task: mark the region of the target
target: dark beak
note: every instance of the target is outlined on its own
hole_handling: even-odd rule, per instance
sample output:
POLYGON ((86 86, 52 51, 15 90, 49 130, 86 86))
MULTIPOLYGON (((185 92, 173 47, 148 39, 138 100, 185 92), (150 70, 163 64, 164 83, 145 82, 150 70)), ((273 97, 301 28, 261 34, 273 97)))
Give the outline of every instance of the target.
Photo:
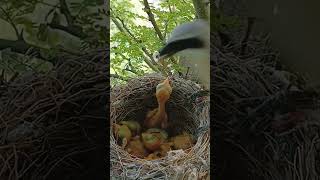
POLYGON ((176 53, 177 51, 174 50, 176 49, 172 49, 170 45, 171 44, 166 44, 163 48, 159 50, 159 54, 157 58, 160 60, 163 60, 170 57, 176 53))
POLYGON ((194 38, 183 39, 174 41, 167 44, 159 51, 159 54, 157 58, 160 60, 162 60, 171 56, 177 53, 177 52, 184 51, 182 50, 193 48, 193 49, 202 48, 204 47, 204 43, 198 38, 196 37, 192 37, 194 38))

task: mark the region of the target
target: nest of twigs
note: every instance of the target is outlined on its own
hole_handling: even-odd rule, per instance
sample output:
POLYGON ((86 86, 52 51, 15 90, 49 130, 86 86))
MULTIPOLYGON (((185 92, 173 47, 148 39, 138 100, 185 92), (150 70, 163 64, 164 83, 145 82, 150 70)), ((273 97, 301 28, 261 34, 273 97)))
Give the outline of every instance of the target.
MULTIPOLYGON (((195 177, 191 179, 199 179, 209 177, 209 154, 210 150, 209 137, 209 101, 206 100, 196 103, 189 97, 200 90, 198 86, 193 82, 178 78, 173 78, 171 82, 173 90, 169 100, 166 104, 166 111, 168 115, 169 128, 167 130, 169 134, 174 135, 186 131, 196 137, 197 141, 190 151, 186 152, 182 150, 174 150, 169 152, 167 156, 156 160, 150 160, 141 159, 131 155, 117 144, 112 131, 111 134, 111 177, 118 179, 126 178, 129 179, 155 179, 180 179, 190 177, 195 177)), ((155 89, 156 85, 165 79, 163 76, 155 74, 130 80, 126 85, 113 88, 111 94, 111 123, 119 122, 124 119, 134 119, 142 124, 147 111, 157 106, 157 102, 155 96, 155 89)))
POLYGON ((279 53, 272 48, 269 37, 252 37, 243 43, 234 42, 224 46, 216 46, 211 43, 211 57, 213 61, 211 95, 214 103, 212 108, 214 126, 213 135, 214 159, 212 164, 216 170, 214 173, 217 179, 256 179, 269 180, 292 179, 318 179, 320 173, 319 158, 320 146, 319 131, 320 127, 319 104, 319 96, 306 88, 302 77, 296 73, 279 66, 279 53), (298 119, 284 119, 278 118, 296 111, 303 116, 298 119))
POLYGON ((6 179, 10 180, 23 179, 90 179, 95 173, 99 179, 99 172, 104 166, 99 155, 103 153, 104 145, 100 142, 105 141, 106 113, 107 97, 108 99, 107 74, 108 74, 105 54, 105 50, 85 52, 82 56, 63 54, 56 61, 53 69, 46 73, 40 73, 34 72, 19 76, 13 82, 9 82, 1 92, 0 109, 0 179, 6 179))

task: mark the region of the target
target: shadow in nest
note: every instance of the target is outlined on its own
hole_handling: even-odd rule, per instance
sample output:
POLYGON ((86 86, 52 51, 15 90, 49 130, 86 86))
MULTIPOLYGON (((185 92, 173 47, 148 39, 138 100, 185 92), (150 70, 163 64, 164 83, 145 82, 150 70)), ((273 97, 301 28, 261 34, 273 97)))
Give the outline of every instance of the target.
MULTIPOLYGON (((115 89, 111 96, 111 103, 113 104, 111 107, 111 120, 115 120, 119 121, 124 120, 133 120, 137 121, 142 125, 148 111, 158 107, 157 100, 155 94, 156 88, 155 90, 156 85, 164 80, 164 77, 154 74, 141 78, 132 80, 123 88, 115 89)), ((179 78, 179 79, 171 81, 171 85, 173 88, 170 98, 166 104, 166 111, 168 115, 168 121, 169 125, 167 130, 170 136, 173 136, 178 134, 185 130, 189 131, 189 133, 195 134, 196 127, 198 126, 200 119, 195 119, 197 110, 202 108, 195 103, 197 102, 189 102, 190 95, 200 90, 195 86, 193 82, 184 80, 179 78)))

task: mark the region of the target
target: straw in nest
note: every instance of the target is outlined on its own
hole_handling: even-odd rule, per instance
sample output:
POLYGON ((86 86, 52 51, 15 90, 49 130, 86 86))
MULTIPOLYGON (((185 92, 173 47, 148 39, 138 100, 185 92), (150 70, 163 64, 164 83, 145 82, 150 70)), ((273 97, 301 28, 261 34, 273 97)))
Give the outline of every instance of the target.
MULTIPOLYGON (((156 160, 151 161, 134 157, 117 145, 111 130, 111 177, 118 179, 181 179, 185 178, 198 179, 204 179, 209 177, 209 153, 210 149, 209 138, 209 102, 205 101, 198 104, 190 101, 190 95, 199 91, 198 86, 193 82, 178 78, 173 78, 172 85, 173 90, 167 105, 167 109, 169 124, 175 129, 168 127, 169 134, 177 134, 186 131, 194 135, 198 139, 194 147, 187 153, 182 150, 178 150, 170 151, 166 157, 156 160)), ((127 85, 123 86, 114 87, 111 92, 111 123, 118 122, 122 120, 134 117, 141 124, 147 111, 152 108, 157 107, 156 99, 154 95, 156 85, 166 78, 159 75, 154 74, 130 80, 127 85)))

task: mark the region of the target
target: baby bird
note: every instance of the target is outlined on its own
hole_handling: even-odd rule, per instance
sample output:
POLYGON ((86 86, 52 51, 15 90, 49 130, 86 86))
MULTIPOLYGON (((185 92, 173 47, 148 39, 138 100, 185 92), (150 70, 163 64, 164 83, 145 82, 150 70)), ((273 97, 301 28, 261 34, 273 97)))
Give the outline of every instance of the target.
POLYGON ((168 124, 168 119, 167 114, 165 111, 165 104, 168 100, 169 99, 172 92, 172 88, 170 85, 169 80, 167 77, 163 82, 157 85, 156 90, 156 96, 158 104, 158 108, 148 112, 145 119, 144 124, 145 127, 150 128, 158 127, 160 125, 161 128, 167 128, 168 124))
POLYGON ((127 125, 119 125, 115 123, 113 123, 114 133, 117 141, 120 141, 122 149, 123 147, 124 149, 127 145, 132 136, 132 132, 131 131, 128 127, 127 125))
POLYGON ((133 155, 140 158, 144 158, 147 154, 147 152, 142 141, 141 140, 139 136, 135 136, 137 137, 133 137, 131 141, 128 144, 127 149, 126 147, 127 152, 128 152, 133 155))
POLYGON ((147 150, 148 149, 150 151, 155 151, 159 149, 161 145, 161 144, 163 141, 160 137, 152 133, 148 133, 146 132, 141 134, 142 140, 143 143, 147 150))
POLYGON ((141 128, 140 124, 139 123, 135 121, 130 120, 128 121, 120 121, 119 124, 121 125, 125 125, 131 130, 132 134, 132 136, 136 136, 136 135, 140 134, 141 128))

